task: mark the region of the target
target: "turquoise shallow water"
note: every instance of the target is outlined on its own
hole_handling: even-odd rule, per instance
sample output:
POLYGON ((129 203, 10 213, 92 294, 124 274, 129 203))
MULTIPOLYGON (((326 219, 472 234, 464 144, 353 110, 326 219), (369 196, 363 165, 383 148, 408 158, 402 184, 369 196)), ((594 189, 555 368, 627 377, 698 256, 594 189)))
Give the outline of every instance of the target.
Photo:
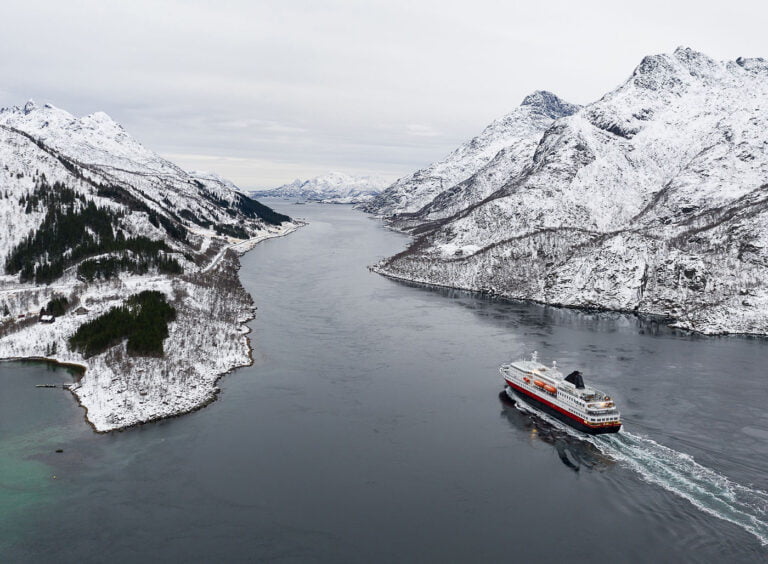
POLYGON ((80 562, 194 561, 378 562, 479 561, 753 562, 765 559, 768 422, 764 368, 768 345, 764 339, 709 338, 677 332, 628 316, 570 311, 506 302, 452 290, 435 290, 398 283, 370 273, 365 266, 402 248, 406 239, 347 207, 277 205, 280 211, 308 217, 312 224, 287 237, 262 243, 242 259, 241 277, 260 308, 251 326, 255 365, 224 377, 218 402, 190 415, 113 434, 96 436, 83 421, 83 413, 66 391, 34 388, 34 384, 69 381, 70 375, 40 365, 0 364, 0 485, 0 549, 5 560, 80 562), (534 349, 565 368, 575 367, 617 400, 627 422, 622 438, 586 439, 521 410, 503 396, 497 365, 534 349))
POLYGON ((61 384, 74 382, 76 373, 41 362, 0 362, 0 384, 4 390, 0 397, 0 529, 6 533, 0 536, 0 550, 8 550, 16 535, 28 533, 19 525, 36 511, 43 510, 57 499, 61 489, 56 473, 60 462, 68 456, 54 451, 89 432, 88 428, 83 428, 83 412, 69 393, 61 389, 35 388, 36 384, 61 384))

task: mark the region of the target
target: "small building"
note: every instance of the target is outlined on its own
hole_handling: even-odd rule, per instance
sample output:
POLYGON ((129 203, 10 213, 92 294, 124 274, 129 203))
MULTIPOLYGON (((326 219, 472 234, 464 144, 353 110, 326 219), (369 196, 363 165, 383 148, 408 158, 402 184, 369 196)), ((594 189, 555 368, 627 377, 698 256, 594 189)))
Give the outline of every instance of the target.
POLYGON ((55 317, 52 315, 45 314, 40 316, 40 322, 43 323, 52 323, 55 321, 55 317))

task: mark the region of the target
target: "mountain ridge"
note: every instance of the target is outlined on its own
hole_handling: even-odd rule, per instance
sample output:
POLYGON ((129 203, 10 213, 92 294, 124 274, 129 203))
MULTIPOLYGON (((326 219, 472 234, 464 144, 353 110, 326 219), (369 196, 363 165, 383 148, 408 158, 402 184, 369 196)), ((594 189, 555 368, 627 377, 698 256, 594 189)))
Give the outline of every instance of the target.
MULTIPOLYGON (((409 249, 374 267, 389 276, 483 291, 551 304, 649 313, 675 319, 678 326, 705 332, 768 333, 768 292, 763 284, 768 232, 763 226, 768 185, 768 123, 762 110, 768 102, 768 67, 761 58, 719 62, 683 46, 672 53, 645 57, 623 84, 577 112, 554 121, 544 133, 521 172, 507 177, 500 188, 484 198, 462 203, 458 211, 435 222, 419 213, 405 227, 419 236, 409 249)), ((394 213, 387 219, 396 225, 403 219, 394 213)))
POLYGON ((376 196, 387 183, 382 179, 372 176, 356 176, 334 171, 326 174, 317 176, 307 180, 296 179, 290 183, 268 190, 258 190, 250 192, 253 197, 270 197, 314 201, 329 203, 355 204, 364 202, 376 196))
POLYGON ((507 114, 495 120, 483 129, 481 133, 465 142, 442 159, 399 179, 371 201, 358 207, 365 212, 391 218, 398 214, 410 219, 413 214, 427 216, 444 215, 440 200, 443 193, 462 182, 467 182, 466 189, 471 193, 469 197, 478 198, 477 194, 488 195, 499 187, 493 182, 493 177, 517 173, 529 157, 542 134, 555 121, 553 116, 560 117, 573 114, 580 107, 566 102, 549 92, 540 90, 526 96, 520 105, 507 114), (497 159, 503 150, 505 155, 497 159), (432 208, 431 212, 424 208, 432 208))

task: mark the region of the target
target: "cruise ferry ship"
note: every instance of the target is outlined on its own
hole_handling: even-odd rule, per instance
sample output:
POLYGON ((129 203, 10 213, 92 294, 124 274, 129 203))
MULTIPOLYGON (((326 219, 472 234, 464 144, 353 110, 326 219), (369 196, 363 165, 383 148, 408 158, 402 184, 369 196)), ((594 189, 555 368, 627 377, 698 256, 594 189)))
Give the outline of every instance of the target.
POLYGON ((500 371, 507 385, 507 393, 516 395, 527 403, 581 431, 590 434, 617 433, 622 425, 620 415, 613 400, 604 393, 584 384, 581 372, 575 371, 564 377, 557 367, 556 361, 550 366, 546 366, 538 361, 538 356, 535 351, 530 360, 521 360, 500 366, 500 371))

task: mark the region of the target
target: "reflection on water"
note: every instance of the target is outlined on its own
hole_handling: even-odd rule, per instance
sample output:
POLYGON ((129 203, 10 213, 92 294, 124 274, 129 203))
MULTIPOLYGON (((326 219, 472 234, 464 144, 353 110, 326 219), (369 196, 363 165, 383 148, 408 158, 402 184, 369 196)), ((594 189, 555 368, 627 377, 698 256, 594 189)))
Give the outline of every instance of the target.
POLYGON ((518 408, 517 402, 508 396, 507 392, 503 390, 498 394, 502 405, 501 416, 507 420, 513 428, 528 436, 531 441, 540 441, 552 446, 563 464, 572 470, 577 472, 584 468, 591 470, 602 472, 614 465, 614 461, 589 442, 581 439, 550 423, 527 409, 524 411, 518 408))
POLYGON ((42 358, 33 358, 31 359, 23 359, 11 362, 32 367, 39 367, 44 368, 46 372, 51 372, 59 374, 66 374, 71 377, 72 382, 77 382, 82 378, 85 373, 85 369, 81 366, 73 364, 56 362, 58 361, 42 358))
POLYGON ((401 285, 433 294, 437 294, 473 311, 477 316, 506 321, 509 327, 537 329, 541 331, 541 337, 553 332, 555 327, 566 327, 594 332, 630 331, 640 335, 663 336, 683 336, 694 339, 707 338, 695 333, 669 327, 669 320, 659 317, 609 311, 591 310, 552 306, 505 298, 488 294, 452 288, 428 285, 421 283, 392 279, 401 285))

